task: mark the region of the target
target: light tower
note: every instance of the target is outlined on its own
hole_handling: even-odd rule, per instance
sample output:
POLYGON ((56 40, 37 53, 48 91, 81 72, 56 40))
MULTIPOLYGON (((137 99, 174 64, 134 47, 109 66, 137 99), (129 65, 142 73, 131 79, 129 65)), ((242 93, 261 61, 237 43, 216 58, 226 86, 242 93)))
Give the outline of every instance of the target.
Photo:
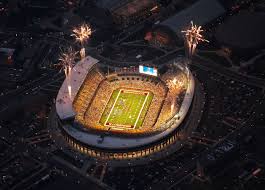
POLYGON ((203 30, 202 31, 201 26, 194 25, 193 21, 191 21, 191 24, 189 29, 181 31, 183 33, 184 33, 185 38, 186 50, 186 55, 189 61, 190 60, 191 60, 194 53, 199 42, 210 42, 204 38, 201 33, 203 30))
POLYGON ((59 58, 60 64, 61 65, 66 77, 68 89, 69 96, 71 99, 71 85, 70 83, 71 75, 75 60, 77 54, 78 53, 74 51, 72 47, 70 47, 64 52, 62 52, 59 58))
POLYGON ((76 28, 73 29, 73 34, 70 36, 74 36, 76 39, 76 41, 80 42, 81 45, 80 56, 82 60, 85 56, 85 46, 84 46, 86 41, 89 39, 92 33, 92 30, 90 26, 86 24, 81 25, 80 27, 76 28))

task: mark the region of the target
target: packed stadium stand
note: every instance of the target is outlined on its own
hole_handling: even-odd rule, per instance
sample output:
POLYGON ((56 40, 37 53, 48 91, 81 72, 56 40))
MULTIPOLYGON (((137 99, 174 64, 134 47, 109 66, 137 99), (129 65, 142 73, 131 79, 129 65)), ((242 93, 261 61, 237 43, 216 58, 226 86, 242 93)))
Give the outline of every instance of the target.
POLYGON ((75 121, 90 129, 95 130, 109 131, 126 134, 126 133, 133 134, 143 134, 147 132, 156 132, 163 123, 171 118, 179 109, 184 97, 183 95, 186 89, 185 85, 181 87, 173 89, 169 89, 167 85, 167 81, 175 79, 182 82, 183 84, 187 84, 187 79, 181 72, 173 73, 167 73, 162 78, 152 77, 137 73, 135 73, 135 69, 127 69, 126 72, 117 72, 109 74, 104 74, 99 68, 95 67, 91 69, 74 100, 73 105, 76 114, 75 121), (111 98, 112 92, 117 89, 134 89, 148 91, 154 95, 151 103, 147 111, 146 115, 141 115, 141 119, 143 119, 142 127, 131 129, 124 128, 122 131, 120 130, 115 131, 115 128, 110 128, 103 125, 100 120, 104 111, 108 105, 109 99, 111 98))

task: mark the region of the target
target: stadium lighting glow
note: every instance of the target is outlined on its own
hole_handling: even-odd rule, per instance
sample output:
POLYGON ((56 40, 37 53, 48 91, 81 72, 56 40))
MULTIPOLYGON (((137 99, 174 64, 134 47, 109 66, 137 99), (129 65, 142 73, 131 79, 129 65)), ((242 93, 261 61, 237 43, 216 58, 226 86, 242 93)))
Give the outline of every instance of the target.
POLYGON ((71 88, 72 90, 72 88, 70 84, 68 84, 68 90, 69 96, 71 99, 72 92, 71 88))
POLYGON ((74 65, 75 57, 76 59, 77 52, 75 52, 70 46, 66 52, 62 52, 59 58, 60 63, 62 67, 62 68, 64 71, 67 81, 68 91, 70 99, 71 97, 71 87, 70 82, 72 69, 74 65))
POLYGON ((172 101, 171 106, 171 115, 173 115, 175 106, 175 101, 172 101))
POLYGON ((92 33, 92 30, 90 26, 86 24, 84 24, 79 27, 73 29, 73 34, 70 36, 74 36, 78 42, 80 42, 81 46, 80 55, 82 60, 85 56, 85 49, 84 44, 90 37, 92 33))
POLYGON ((191 21, 191 25, 189 29, 181 31, 183 34, 184 32, 187 48, 188 50, 187 54, 188 58, 191 58, 193 56, 197 46, 199 43, 200 42, 210 42, 204 38, 201 33, 201 32, 205 31, 201 29, 201 26, 194 25, 193 21, 191 21))

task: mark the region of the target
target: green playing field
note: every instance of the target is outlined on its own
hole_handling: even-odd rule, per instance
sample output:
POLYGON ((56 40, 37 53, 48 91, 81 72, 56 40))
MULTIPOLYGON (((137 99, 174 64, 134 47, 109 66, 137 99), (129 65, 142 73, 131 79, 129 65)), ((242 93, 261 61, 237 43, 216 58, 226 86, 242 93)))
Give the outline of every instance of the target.
POLYGON ((119 90, 114 90, 108 103, 104 111, 100 120, 101 124, 107 127, 114 128, 118 130, 129 129, 133 129, 141 127, 144 120, 146 114, 153 98, 153 94, 148 91, 143 91, 131 89, 117 89, 119 90))

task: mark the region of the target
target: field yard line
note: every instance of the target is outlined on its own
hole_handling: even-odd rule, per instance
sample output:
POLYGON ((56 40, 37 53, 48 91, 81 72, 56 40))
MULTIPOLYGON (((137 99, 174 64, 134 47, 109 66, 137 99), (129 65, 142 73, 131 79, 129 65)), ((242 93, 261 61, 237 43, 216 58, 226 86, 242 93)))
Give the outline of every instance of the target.
POLYGON ((118 94, 113 105, 109 114, 104 124, 105 126, 106 124, 107 123, 112 112, 116 103, 121 92, 121 89, 120 89, 118 94))
POLYGON ((134 129, 135 128, 141 114, 145 104, 149 96, 149 91, 147 95, 148 96, 146 96, 143 104, 139 114, 136 121, 134 125, 134 129))

